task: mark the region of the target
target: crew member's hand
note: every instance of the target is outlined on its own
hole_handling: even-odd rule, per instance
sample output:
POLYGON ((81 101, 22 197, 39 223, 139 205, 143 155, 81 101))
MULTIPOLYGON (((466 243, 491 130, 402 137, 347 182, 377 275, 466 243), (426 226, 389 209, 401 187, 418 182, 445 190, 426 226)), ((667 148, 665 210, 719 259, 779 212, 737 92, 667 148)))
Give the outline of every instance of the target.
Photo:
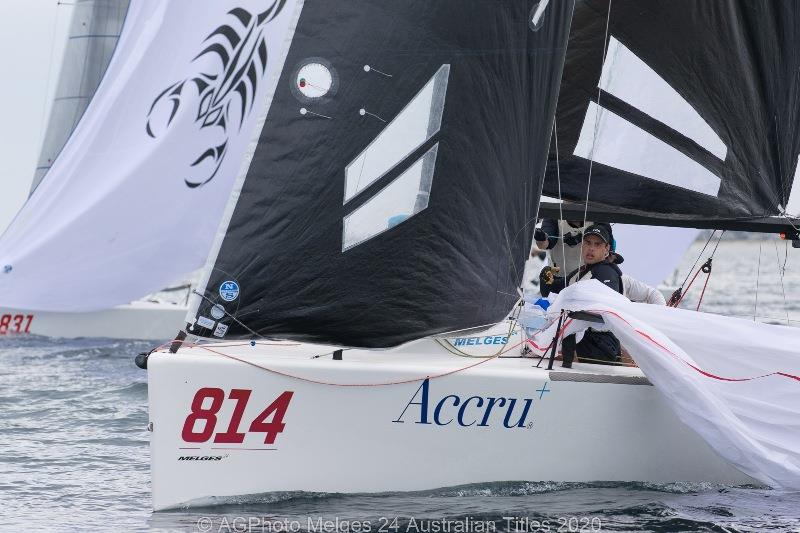
POLYGON ((547 233, 542 230, 541 228, 536 228, 534 234, 534 240, 538 242, 545 241, 549 238, 548 237, 547 233))
POLYGON ((566 234, 563 238, 563 242, 568 246, 573 247, 581 243, 582 237, 582 232, 571 232, 566 234))
POLYGON ((561 269, 558 267, 547 266, 542 269, 539 276, 540 284, 549 285, 553 284, 555 277, 561 269))

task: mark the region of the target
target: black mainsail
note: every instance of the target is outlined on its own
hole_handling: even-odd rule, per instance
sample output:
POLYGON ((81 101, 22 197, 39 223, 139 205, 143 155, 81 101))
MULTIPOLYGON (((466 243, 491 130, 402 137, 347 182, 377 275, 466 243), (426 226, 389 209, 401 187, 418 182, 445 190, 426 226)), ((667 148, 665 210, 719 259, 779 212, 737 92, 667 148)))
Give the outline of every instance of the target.
POLYGON ((300 14, 290 49, 250 166, 205 286, 191 333, 211 337, 271 336, 352 346, 385 347, 438 332, 492 323, 503 318, 517 299, 516 291, 528 252, 546 158, 573 2, 495 0, 307 1, 300 14))
POLYGON ((589 218, 663 225, 765 229, 758 219, 780 215, 788 202, 800 148, 800 5, 789 1, 675 0, 586 0, 576 3, 557 111, 558 143, 552 141, 544 194, 555 197, 560 197, 582 204, 586 201, 589 176, 589 218))

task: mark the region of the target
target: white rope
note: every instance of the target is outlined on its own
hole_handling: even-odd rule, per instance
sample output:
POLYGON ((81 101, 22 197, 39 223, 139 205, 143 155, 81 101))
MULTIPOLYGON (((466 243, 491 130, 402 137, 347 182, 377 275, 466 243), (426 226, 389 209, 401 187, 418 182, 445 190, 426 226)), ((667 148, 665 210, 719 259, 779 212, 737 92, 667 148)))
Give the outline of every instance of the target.
POLYGON ((753 318, 754 323, 756 321, 757 311, 758 293, 759 289, 760 269, 761 256, 762 246, 762 242, 759 242, 759 250, 758 265, 756 283, 755 298, 753 318))
POLYGON ((790 325, 789 312, 786 297, 784 282, 784 271, 781 267, 779 253, 777 245, 777 241, 773 241, 775 247, 776 257, 776 265, 778 269, 779 277, 781 284, 782 291, 783 297, 784 310, 786 315, 786 321, 788 327, 790 325))
MULTIPOLYGON (((45 96, 42 108, 41 131, 45 133, 48 120, 47 112, 50 99, 51 78, 53 73, 54 58, 56 43, 56 39, 59 34, 59 16, 61 12, 60 6, 66 5, 59 1, 56 5, 55 14, 53 24, 53 28, 51 33, 52 37, 49 56, 47 75, 45 87, 45 96)), ((42 135, 44 138, 44 133, 42 135)))
MULTIPOLYGON (((590 162, 587 183, 585 204, 584 208, 583 225, 585 228, 588 211, 588 205, 593 167, 593 162, 596 139, 599 127, 600 113, 601 108, 600 103, 602 89, 600 83, 598 83, 598 90, 596 112, 593 135, 592 146, 589 155, 590 162)), ((609 0, 605 33, 603 44, 603 56, 601 66, 601 80, 602 78, 602 70, 606 59, 609 30, 610 14, 612 1, 609 0)), ((581 239, 580 257, 578 266, 580 269, 583 259, 583 239, 581 239)))
MULTIPOLYGON (((564 219, 563 212, 563 202, 561 186, 560 171, 560 160, 558 146, 557 122, 554 118, 554 127, 555 145, 556 155, 557 177, 558 190, 559 208, 559 227, 564 219)), ((566 246, 564 242, 564 235, 561 235, 560 241, 562 252, 562 267, 565 271, 561 273, 565 278, 568 273, 566 263, 566 246)), ((579 261, 579 267, 580 265, 580 259, 579 261)))

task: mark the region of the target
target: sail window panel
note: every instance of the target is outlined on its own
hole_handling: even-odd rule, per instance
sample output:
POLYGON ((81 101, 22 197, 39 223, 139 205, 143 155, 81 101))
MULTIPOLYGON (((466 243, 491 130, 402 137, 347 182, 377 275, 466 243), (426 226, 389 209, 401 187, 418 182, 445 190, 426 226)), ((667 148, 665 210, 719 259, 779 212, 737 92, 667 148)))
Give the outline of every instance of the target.
POLYGON ((727 147, 722 140, 692 106, 672 87, 642 60, 612 36, 609 40, 609 44, 600 79, 600 88, 622 100, 694 141, 721 160, 725 160, 727 153, 727 147))
POLYGON ((382 176, 418 148, 440 130, 450 67, 446 64, 441 66, 433 76, 406 106, 372 142, 345 168, 345 187, 344 204, 382 176))
POLYGON ((785 210, 787 214, 800 218, 800 156, 798 156, 792 186, 785 210))
POLYGON ((432 184, 438 148, 438 142, 410 167, 364 204, 344 218, 342 252, 364 242, 402 223, 427 208, 432 184))
POLYGON ((720 178, 686 155, 656 137, 632 124, 623 118, 591 102, 587 111, 575 150, 574 155, 587 159, 630 173, 642 176, 699 193, 714 196, 718 195, 721 183, 720 178))

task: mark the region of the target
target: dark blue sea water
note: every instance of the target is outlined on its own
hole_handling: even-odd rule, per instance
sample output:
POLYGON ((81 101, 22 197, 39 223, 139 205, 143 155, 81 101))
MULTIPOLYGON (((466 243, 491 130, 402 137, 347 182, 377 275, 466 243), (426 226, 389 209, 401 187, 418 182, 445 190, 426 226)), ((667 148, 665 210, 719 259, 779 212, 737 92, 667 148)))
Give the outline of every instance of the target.
MULTIPOLYGON (((99 340, 62 340, 18 337, 0 339, 0 531, 325 531, 360 532, 561 531, 800 531, 800 494, 763 488, 694 484, 657 485, 621 483, 578 484, 525 482, 469 486, 414 493, 392 493, 377 495, 312 494, 270 494, 222 506, 152 514, 150 495, 146 373, 133 366, 134 354, 152 347, 150 342, 99 340)), ((756 285, 751 270, 756 265, 745 252, 759 249, 759 243, 746 243, 732 249, 726 261, 734 272, 717 274, 706 296, 710 308, 745 313, 754 309, 755 299, 752 290, 735 292, 745 278, 748 288, 756 285)), ((779 282, 776 277, 760 280, 763 292, 756 314, 780 318, 786 314, 779 282)), ((788 266, 785 284, 795 291, 789 305, 792 318, 797 316, 798 273, 788 266)), ((563 460, 553 450, 553 460, 563 460)))

